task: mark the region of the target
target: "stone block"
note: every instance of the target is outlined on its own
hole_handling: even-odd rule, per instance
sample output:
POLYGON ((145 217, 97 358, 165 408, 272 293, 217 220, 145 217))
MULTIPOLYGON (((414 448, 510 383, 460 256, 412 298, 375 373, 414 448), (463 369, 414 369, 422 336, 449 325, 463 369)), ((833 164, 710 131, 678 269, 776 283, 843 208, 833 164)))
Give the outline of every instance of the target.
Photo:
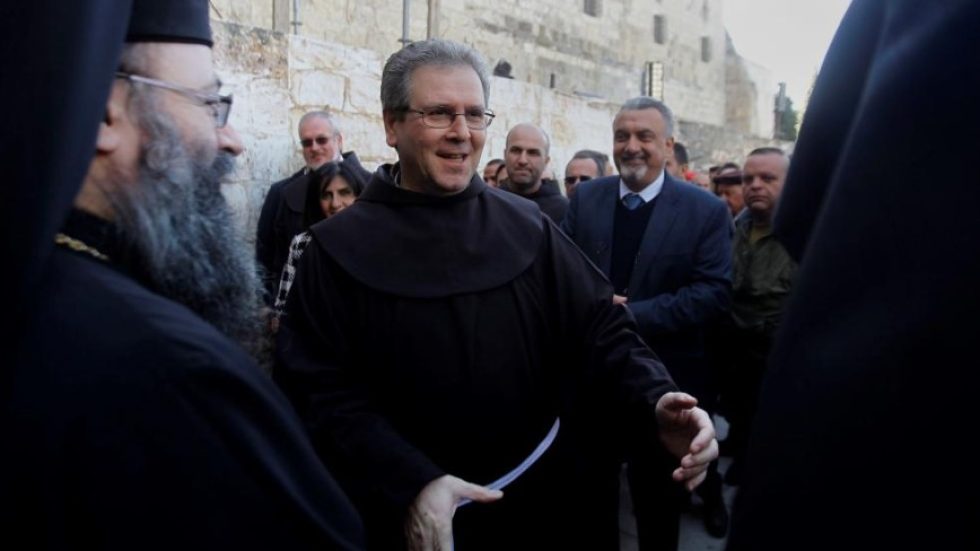
POLYGON ((231 83, 233 87, 234 101, 230 119, 231 123, 237 128, 247 128, 251 133, 270 135, 281 135, 289 132, 289 111, 290 97, 280 81, 261 78, 251 80, 236 74, 234 79, 231 83))
POLYGON ((296 71, 292 76, 291 89, 293 101, 299 105, 314 109, 328 108, 335 111, 343 108, 347 84, 347 79, 341 75, 325 72, 321 70, 296 71))
POLYGON ((349 81, 349 92, 346 105, 345 110, 367 115, 375 115, 380 117, 382 109, 380 98, 380 86, 381 82, 380 75, 362 73, 360 74, 354 74, 349 81))
POLYGON ((231 24, 214 24, 213 29, 215 47, 213 51, 216 65, 227 70, 268 78, 285 79, 287 63, 287 44, 285 35, 267 29, 231 24))

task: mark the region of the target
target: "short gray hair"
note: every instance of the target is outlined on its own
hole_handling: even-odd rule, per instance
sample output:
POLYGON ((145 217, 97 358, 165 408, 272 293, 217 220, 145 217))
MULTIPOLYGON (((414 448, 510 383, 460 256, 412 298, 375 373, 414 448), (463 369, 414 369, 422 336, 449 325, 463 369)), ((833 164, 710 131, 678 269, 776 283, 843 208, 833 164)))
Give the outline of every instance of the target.
POLYGON ((482 56, 471 47, 456 42, 440 39, 430 39, 425 41, 413 42, 391 55, 385 64, 383 71, 380 98, 384 111, 397 111, 409 108, 411 75, 419 67, 430 65, 449 66, 462 65, 472 67, 479 77, 483 90, 485 103, 489 103, 489 78, 486 64, 482 56))
POLYGON ((648 109, 655 109, 661 114, 666 124, 667 137, 674 137, 675 122, 673 114, 669 107, 665 103, 648 96, 640 96, 627 100, 622 106, 617 115, 625 111, 632 111, 648 109))
POLYGON ((317 110, 315 111, 308 112, 302 116, 298 123, 297 128, 301 127, 311 119, 318 118, 322 119, 329 123, 334 136, 339 136, 341 133, 339 128, 335 120, 329 112, 324 110, 317 110))

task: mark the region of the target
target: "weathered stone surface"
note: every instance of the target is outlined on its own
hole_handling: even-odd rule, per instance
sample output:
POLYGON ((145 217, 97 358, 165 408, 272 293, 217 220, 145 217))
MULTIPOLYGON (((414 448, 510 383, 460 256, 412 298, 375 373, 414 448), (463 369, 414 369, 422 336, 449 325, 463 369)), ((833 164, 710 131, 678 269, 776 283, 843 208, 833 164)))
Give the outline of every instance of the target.
MULTIPOLYGON (((584 14, 582 3, 565 0, 444 0, 439 3, 438 19, 441 36, 472 45, 486 56, 491 66, 504 59, 512 65, 515 79, 548 87, 554 74, 556 89, 569 93, 582 92, 619 102, 640 92, 647 62, 659 61, 665 64, 665 94, 678 114, 687 119, 720 126, 726 123, 725 72, 725 33, 722 23, 722 0, 673 0, 638 2, 634 0, 604 0, 599 18, 584 14), (653 15, 664 16, 669 39, 663 44, 653 43, 653 15), (701 37, 710 38, 712 53, 708 62, 701 59, 701 37)), ((299 3, 300 36, 375 52, 382 61, 401 45, 402 0, 308 0, 299 3)), ((271 29, 273 0, 224 0, 215 4, 227 20, 271 29)), ((409 39, 416 40, 426 38, 427 2, 415 1, 410 4, 409 39)), ((340 70, 315 63, 313 69, 340 70)))
POLYGON ((225 70, 245 73, 253 77, 260 77, 285 80, 287 64, 287 35, 260 27, 253 27, 230 23, 220 24, 213 22, 213 38, 217 46, 214 50, 215 63, 225 70))
POLYGON ((271 135, 278 135, 289 125, 288 111, 281 109, 268 109, 270 105, 287 105, 291 98, 280 80, 264 79, 260 78, 249 81, 247 75, 233 74, 232 84, 235 96, 231 120, 234 125, 247 133, 267 137, 271 135))
POLYGON ((348 79, 339 75, 317 70, 295 72, 291 80, 292 99, 295 104, 312 108, 321 108, 328 107, 332 110, 339 110, 343 108, 346 89, 348 79))
POLYGON ((726 58, 726 118, 728 127, 741 133, 757 136, 771 134, 774 127, 774 112, 773 93, 774 87, 768 71, 760 66, 735 54, 733 46, 729 40, 727 47, 730 53, 726 58))
POLYGON ((684 143, 688 150, 691 164, 694 169, 705 171, 709 166, 731 161, 741 164, 751 150, 758 147, 769 146, 779 147, 791 154, 795 143, 764 138, 758 138, 748 137, 743 134, 731 129, 687 121, 680 121, 679 125, 678 140, 684 143))
POLYGON ((273 28, 273 0, 211 0, 212 10, 212 17, 217 21, 229 23, 233 23, 262 28, 273 28))

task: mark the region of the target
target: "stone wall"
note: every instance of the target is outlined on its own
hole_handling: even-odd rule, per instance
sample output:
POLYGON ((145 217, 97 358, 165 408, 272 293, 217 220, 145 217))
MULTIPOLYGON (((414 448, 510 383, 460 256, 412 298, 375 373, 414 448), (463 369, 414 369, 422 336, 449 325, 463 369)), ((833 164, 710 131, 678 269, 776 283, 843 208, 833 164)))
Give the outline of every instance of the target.
POLYGON ((727 94, 726 113, 727 127, 740 133, 756 136, 772 136, 774 127, 774 104, 775 88, 768 70, 738 55, 729 38, 727 42, 726 71, 726 86, 727 94))
MULTIPOLYGON (((721 126, 725 121, 725 33, 721 22, 722 0, 602 0, 599 16, 586 15, 582 0, 438 0, 438 36, 470 44, 486 57, 491 67, 503 59, 512 65, 512 76, 518 81, 550 87, 567 94, 602 98, 617 102, 642 93, 646 63, 660 60, 664 65, 664 96, 684 118, 721 126), (665 44, 654 43, 653 24, 655 14, 667 19, 665 44), (702 41, 706 37, 710 45, 709 61, 702 61, 702 41)), ((383 59, 401 47, 402 19, 402 0, 299 0, 299 35, 373 51, 383 59)), ((275 29, 276 9, 291 8, 292 0, 214 0, 216 11, 227 22, 268 29, 275 29)), ((428 2, 416 0, 410 4, 410 39, 417 40, 427 37, 428 2)))
POLYGON ((759 137, 748 136, 731 128, 708 125, 691 121, 680 120, 678 126, 678 140, 684 143, 688 150, 690 163, 694 170, 706 171, 708 167, 730 161, 742 164, 750 151, 756 148, 767 146, 778 147, 791 154, 796 143, 759 137))
MULTIPOLYGON (((252 235, 262 202, 270 184, 297 171, 303 164, 296 131, 299 118, 312 109, 326 109, 334 115, 344 136, 346 150, 355 150, 368 169, 396 160, 395 152, 385 143, 379 95, 381 72, 384 60, 376 51, 234 24, 214 23, 215 59, 218 73, 234 92, 235 100, 230 121, 241 137, 246 149, 229 184, 225 185, 225 193, 237 213, 240 230, 252 235)), ((585 147, 611 152, 611 120, 619 105, 611 102, 584 98, 516 80, 494 77, 491 82, 490 105, 499 115, 490 127, 481 165, 491 158, 502 156, 507 129, 520 122, 530 122, 544 127, 552 137, 552 166, 559 176, 574 152, 585 147)))

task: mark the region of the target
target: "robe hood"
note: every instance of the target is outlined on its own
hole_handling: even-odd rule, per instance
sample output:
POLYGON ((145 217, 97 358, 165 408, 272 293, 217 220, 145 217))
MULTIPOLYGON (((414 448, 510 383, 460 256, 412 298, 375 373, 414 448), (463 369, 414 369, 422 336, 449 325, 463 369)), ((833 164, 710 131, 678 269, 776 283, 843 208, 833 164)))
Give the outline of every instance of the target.
POLYGON ((457 294, 479 292, 506 284, 528 269, 537 256, 544 235, 543 224, 547 223, 535 203, 511 194, 490 188, 475 174, 466 189, 452 196, 435 196, 407 190, 396 185, 397 164, 380 166, 365 190, 354 205, 313 227, 314 241, 349 274, 365 285, 380 291, 411 298, 441 298, 457 294))

